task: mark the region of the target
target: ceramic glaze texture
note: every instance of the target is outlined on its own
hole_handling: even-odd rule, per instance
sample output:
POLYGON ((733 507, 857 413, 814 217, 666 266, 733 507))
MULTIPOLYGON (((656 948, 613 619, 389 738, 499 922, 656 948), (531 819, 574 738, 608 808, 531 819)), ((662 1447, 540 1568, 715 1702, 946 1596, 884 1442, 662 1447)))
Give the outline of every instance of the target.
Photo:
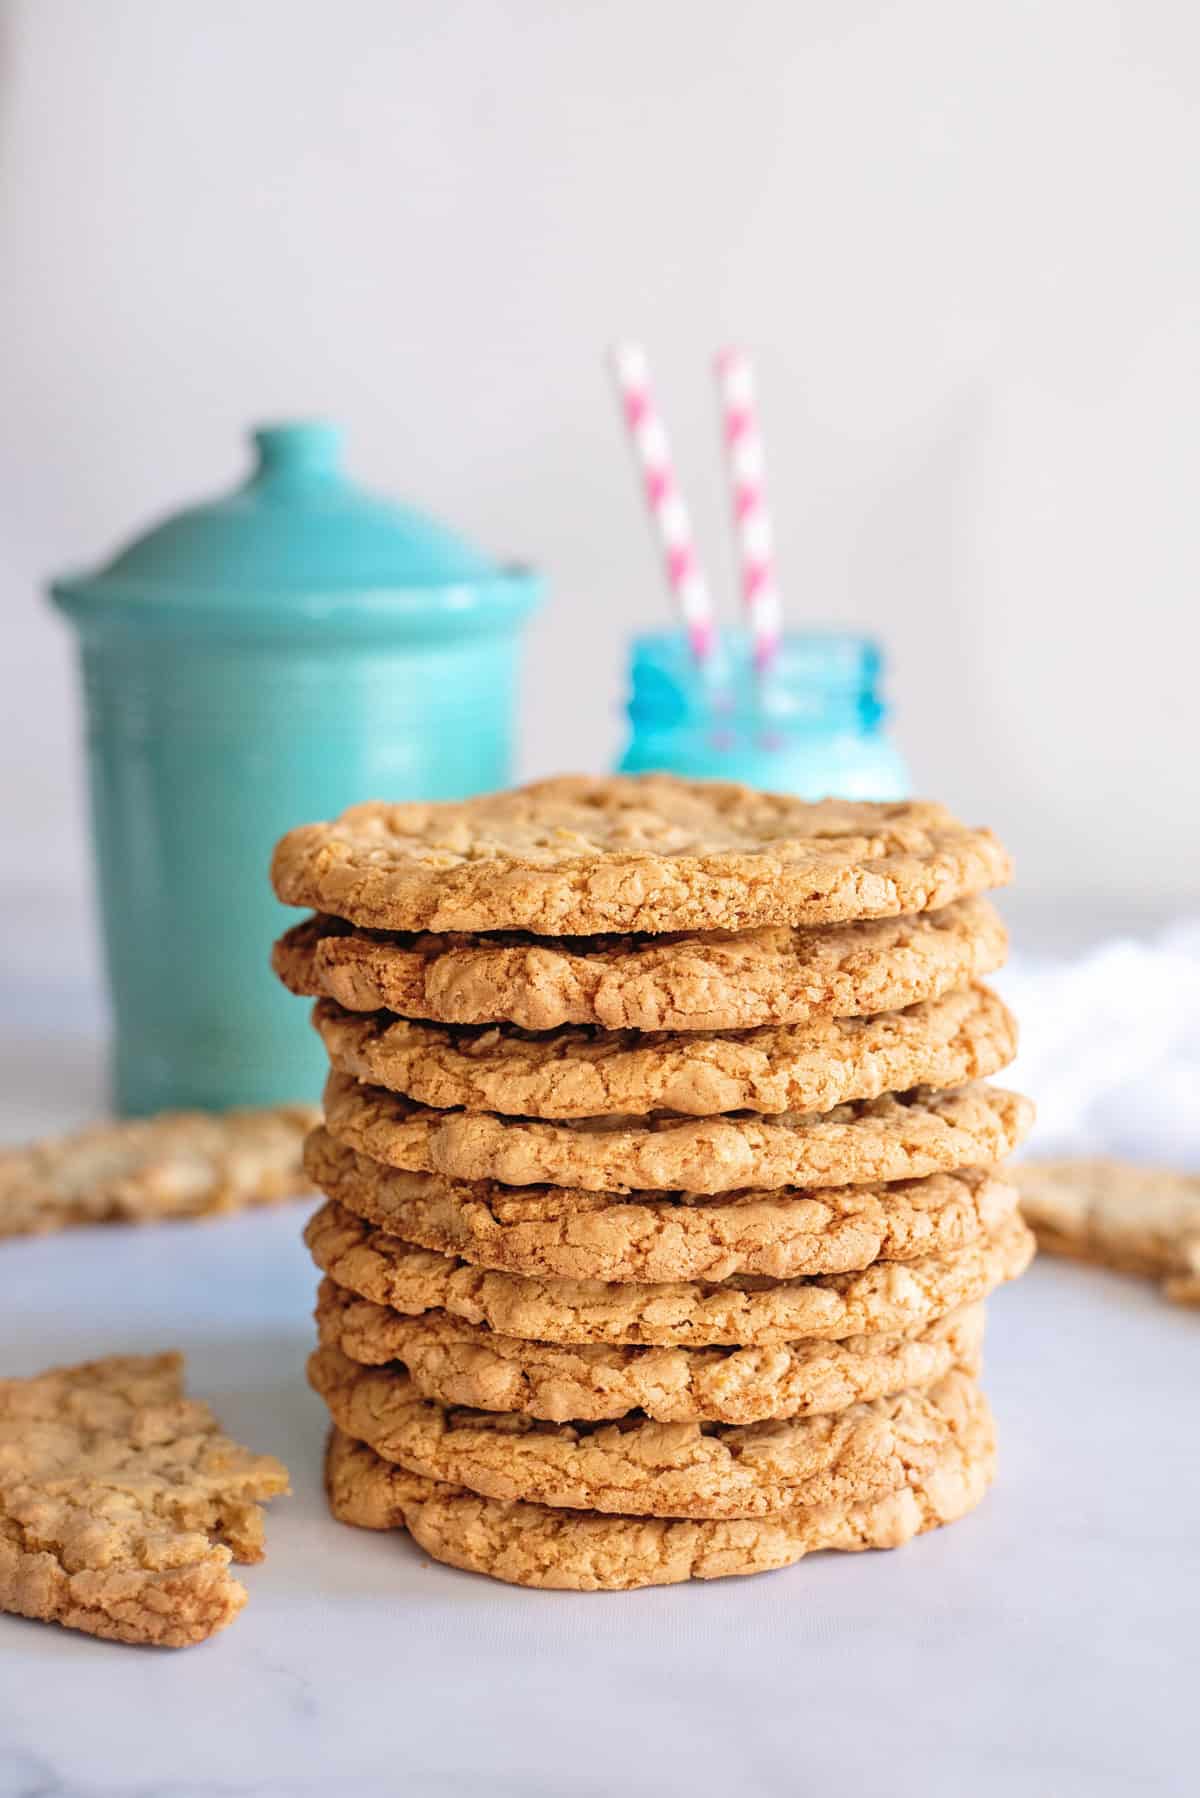
POLYGON ((511 740, 520 629, 538 599, 538 582, 526 572, 495 569, 467 545, 427 519, 362 493, 339 472, 336 434, 327 426, 294 426, 258 433, 259 465, 249 484, 223 500, 179 515, 142 538, 97 576, 57 582, 53 596, 79 629, 84 679, 93 831, 116 1033, 114 1080, 118 1109, 135 1114, 171 1106, 261 1104, 319 1095, 322 1056, 268 968, 269 945, 291 916, 272 897, 264 873, 274 841, 299 817, 332 816, 366 793, 442 800, 502 786, 511 778, 511 740))
POLYGON ((745 632, 725 632, 712 669, 700 674, 680 633, 664 632, 634 638, 631 657, 630 735, 618 768, 625 773, 666 772, 694 778, 726 779, 811 800, 828 797, 889 800, 909 795, 907 767, 885 731, 886 710, 878 694, 881 654, 870 639, 830 632, 796 633, 784 637, 771 677, 759 689, 745 632))

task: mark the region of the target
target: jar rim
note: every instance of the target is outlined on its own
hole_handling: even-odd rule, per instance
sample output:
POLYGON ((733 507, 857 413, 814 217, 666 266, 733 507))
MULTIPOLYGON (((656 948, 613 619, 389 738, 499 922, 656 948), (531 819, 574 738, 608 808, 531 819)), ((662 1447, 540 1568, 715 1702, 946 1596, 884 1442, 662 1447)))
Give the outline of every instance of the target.
POLYGON ((744 628, 724 633, 710 664, 697 665, 682 631, 663 630, 636 635, 631 642, 629 715, 636 722, 679 728, 709 728, 713 723, 761 726, 765 719, 789 730, 826 729, 844 719, 851 727, 874 726, 885 712, 878 691, 884 656, 877 641, 867 635, 838 630, 805 630, 785 633, 770 669, 762 676, 755 668, 752 637, 744 628))

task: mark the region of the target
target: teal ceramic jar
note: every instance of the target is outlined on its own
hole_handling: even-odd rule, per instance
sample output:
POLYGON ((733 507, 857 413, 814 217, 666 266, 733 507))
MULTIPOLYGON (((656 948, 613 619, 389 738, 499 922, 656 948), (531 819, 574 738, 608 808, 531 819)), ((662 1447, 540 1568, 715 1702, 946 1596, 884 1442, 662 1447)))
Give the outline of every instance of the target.
POLYGON ((295 917, 273 899, 266 876, 271 849, 283 831, 369 797, 445 799, 501 786, 509 782, 518 656, 523 626, 541 594, 528 571, 498 568, 430 519, 361 491, 339 469, 339 434, 327 424, 297 424, 256 431, 257 466, 246 485, 224 498, 170 518, 93 575, 58 580, 51 594, 78 630, 85 695, 92 823, 115 1029, 114 1097, 121 1112, 144 1113, 171 1106, 221 1107, 318 1096, 323 1053, 267 966, 273 938, 295 917))
POLYGON ((750 641, 744 632, 724 632, 713 668, 701 676, 682 633, 665 631, 634 638, 631 652, 630 733, 619 767, 624 773, 669 772, 695 778, 728 779, 806 799, 829 797, 892 800, 909 793, 908 769, 887 732, 887 713, 880 691, 882 660, 878 646, 869 638, 838 632, 789 633, 782 641, 769 679, 761 689, 753 667, 750 641))

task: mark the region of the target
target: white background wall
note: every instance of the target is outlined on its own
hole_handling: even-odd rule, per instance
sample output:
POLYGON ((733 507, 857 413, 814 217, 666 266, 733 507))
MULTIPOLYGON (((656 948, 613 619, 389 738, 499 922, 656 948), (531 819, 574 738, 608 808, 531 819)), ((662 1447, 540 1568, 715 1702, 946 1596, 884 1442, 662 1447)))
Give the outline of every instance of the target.
POLYGON ((526 771, 602 766, 614 751, 622 637, 661 615, 664 601, 601 357, 609 338, 630 331, 647 339, 710 561, 729 576, 708 356, 730 334, 757 351, 790 616, 873 626, 890 642, 900 732, 923 788, 998 826, 1019 852, 1026 889, 1058 897, 1098 888, 1130 904, 1174 903, 1200 890, 1196 781, 1200 442, 1200 15, 1190 0, 772 0, 209 0, 27 0, 0 13, 0 756, 0 878, 78 899, 85 881, 76 703, 67 635, 36 594, 45 573, 96 558, 152 515, 239 475, 243 426, 259 417, 329 412, 348 426, 357 473, 442 512, 491 549, 540 561, 555 599, 532 644, 523 728, 526 771))

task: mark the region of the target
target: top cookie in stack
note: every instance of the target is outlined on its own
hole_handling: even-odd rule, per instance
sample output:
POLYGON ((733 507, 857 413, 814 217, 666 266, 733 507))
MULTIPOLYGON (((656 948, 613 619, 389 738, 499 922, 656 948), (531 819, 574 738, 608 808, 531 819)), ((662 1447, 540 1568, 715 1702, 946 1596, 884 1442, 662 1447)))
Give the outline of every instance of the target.
POLYGON ((356 1522, 405 1522, 437 1556, 528 1583, 611 1586, 776 1565, 814 1547, 893 1542, 966 1509, 986 1484, 991 1425, 973 1379, 980 1336, 975 1301, 1029 1257, 1012 1190, 993 1171, 1027 1127, 1026 1101, 985 1083, 1015 1052, 1013 1019, 979 979, 1003 960, 1004 930, 980 893, 1009 875, 1000 844, 932 804, 805 803, 736 786, 647 778, 562 779, 454 805, 366 805, 284 837, 272 864, 278 897, 319 911, 278 943, 273 965, 291 990, 311 995, 331 1063, 324 1127, 308 1143, 308 1170, 331 1198, 308 1232, 327 1279, 318 1311, 323 1343, 309 1371, 338 1423, 329 1472, 336 1511, 356 1522), (786 1436, 754 1450, 723 1438, 742 1424, 786 1436), (670 1399, 646 1362, 671 1357, 670 1399))

